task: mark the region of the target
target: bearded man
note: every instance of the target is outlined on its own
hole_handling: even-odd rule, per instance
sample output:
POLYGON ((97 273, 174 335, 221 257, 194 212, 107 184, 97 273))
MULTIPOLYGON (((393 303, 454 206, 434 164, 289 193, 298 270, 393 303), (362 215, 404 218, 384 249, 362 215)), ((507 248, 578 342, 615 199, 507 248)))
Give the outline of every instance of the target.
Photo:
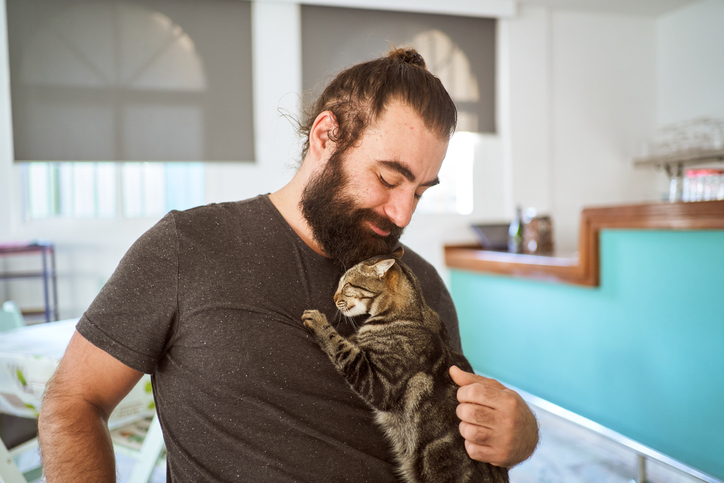
MULTIPOLYGON (((145 372, 152 375, 154 396, 167 450, 167 480, 176 482, 263 481, 325 481, 396 482, 395 466, 390 449, 364 402, 352 392, 302 326, 301 315, 305 309, 318 308, 332 321, 337 313, 332 298, 342 270, 366 258, 394 250, 424 191, 438 183, 438 173, 457 119, 454 104, 438 79, 428 72, 422 58, 414 50, 394 49, 388 56, 348 68, 334 79, 313 106, 301 129, 306 139, 301 166, 291 181, 277 192, 244 201, 216 204, 168 214, 132 246, 120 265, 79 322, 66 354, 47 390, 39 421, 41 448, 48 481, 115 481, 114 459, 107 426, 108 415, 145 372)), ((471 458, 510 467, 529 457, 537 443, 537 424, 529 409, 518 395, 494 381, 452 368, 451 375, 458 385, 460 430, 471 458)), ((421 280, 426 300, 447 324, 454 348, 461 350, 457 319, 451 298, 433 267, 406 247, 405 260, 421 280)), ((340 321, 338 331, 348 336, 355 328, 340 321)))

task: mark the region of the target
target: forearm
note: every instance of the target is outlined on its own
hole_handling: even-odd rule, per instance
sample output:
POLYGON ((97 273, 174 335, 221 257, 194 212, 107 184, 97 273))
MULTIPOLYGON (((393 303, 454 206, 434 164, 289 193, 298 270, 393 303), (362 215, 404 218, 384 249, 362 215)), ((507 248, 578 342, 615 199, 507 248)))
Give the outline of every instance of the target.
POLYGON ((92 405, 74 402, 65 403, 45 399, 39 420, 39 439, 45 474, 47 483, 74 481, 74 482, 116 482, 115 458, 106 419, 99 410, 92 405))

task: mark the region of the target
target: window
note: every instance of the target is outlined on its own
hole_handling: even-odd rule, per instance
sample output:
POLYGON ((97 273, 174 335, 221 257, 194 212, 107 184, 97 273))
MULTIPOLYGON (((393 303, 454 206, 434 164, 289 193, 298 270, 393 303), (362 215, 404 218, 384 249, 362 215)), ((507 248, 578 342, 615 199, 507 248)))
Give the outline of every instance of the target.
POLYGON ((447 153, 439 174, 440 184, 425 191, 417 207, 417 212, 427 214, 451 214, 470 215, 473 210, 473 168, 475 153, 475 145, 479 134, 467 132, 456 132, 450 141, 447 153))
POLYGON ((35 161, 250 161, 254 159, 252 97, 251 2, 218 0, 158 1, 110 0, 7 0, 8 41, 15 162, 35 161))
POLYGON ((205 196, 204 163, 143 163, 39 162, 35 163, 24 163, 22 167, 24 216, 28 220, 59 218, 92 219, 133 218, 158 218, 173 209, 184 209, 203 204, 205 196))
POLYGON ((495 49, 496 21, 492 19, 416 13, 302 5, 302 45, 303 89, 314 99, 322 90, 319 79, 328 79, 347 66, 384 55, 393 46, 412 46, 424 57, 429 70, 440 78, 456 104, 458 111, 458 125, 439 175, 441 184, 426 191, 416 209, 419 213, 471 214, 473 210, 473 166, 480 133, 495 133, 495 49))

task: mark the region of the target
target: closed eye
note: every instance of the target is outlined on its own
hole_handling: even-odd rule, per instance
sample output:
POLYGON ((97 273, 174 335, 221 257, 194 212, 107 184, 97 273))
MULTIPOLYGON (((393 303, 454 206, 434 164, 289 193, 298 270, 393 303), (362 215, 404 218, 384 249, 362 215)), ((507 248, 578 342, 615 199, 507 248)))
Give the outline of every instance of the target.
MULTIPOLYGON (((396 187, 398 185, 396 184, 392 184, 387 181, 382 175, 378 175, 378 177, 381 183, 384 187, 388 189, 392 189, 396 187)), ((419 193, 419 195, 416 191, 414 194, 414 198, 417 200, 421 199, 422 193, 419 193)))
POLYGON ((381 184, 387 188, 393 188, 397 185, 396 184, 392 184, 386 181, 384 177, 382 175, 378 175, 379 181, 380 179, 381 184))

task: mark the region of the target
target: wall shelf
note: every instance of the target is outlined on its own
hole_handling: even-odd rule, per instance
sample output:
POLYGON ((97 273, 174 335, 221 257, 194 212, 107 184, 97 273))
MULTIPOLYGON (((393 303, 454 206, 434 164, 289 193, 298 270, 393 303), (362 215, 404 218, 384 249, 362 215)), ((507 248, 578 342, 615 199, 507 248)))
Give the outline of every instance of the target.
POLYGON ((695 151, 666 156, 657 156, 642 158, 637 158, 633 160, 634 166, 651 166, 659 168, 682 166, 705 165, 713 163, 724 167, 724 149, 717 150, 695 151))

